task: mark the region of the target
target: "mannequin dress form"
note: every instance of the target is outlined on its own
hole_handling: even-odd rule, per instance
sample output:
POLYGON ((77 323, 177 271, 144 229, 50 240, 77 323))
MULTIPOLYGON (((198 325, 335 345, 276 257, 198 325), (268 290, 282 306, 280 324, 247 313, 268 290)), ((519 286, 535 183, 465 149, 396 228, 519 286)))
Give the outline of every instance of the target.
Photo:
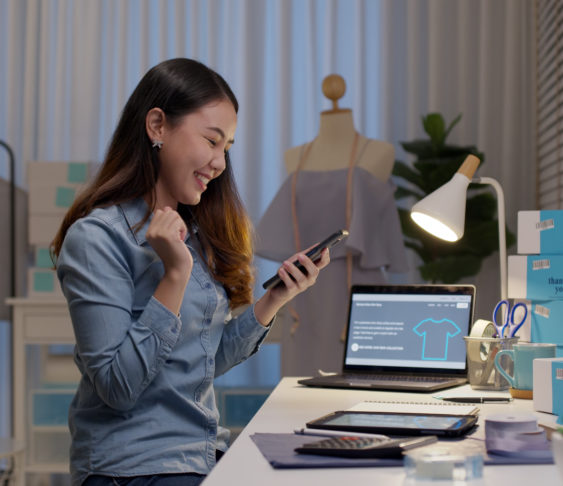
POLYGON ((350 236, 331 250, 331 263, 321 273, 315 286, 295 298, 290 309, 291 323, 282 323, 281 336, 282 376, 310 376, 322 371, 340 371, 342 364, 344 344, 343 333, 347 320, 349 288, 351 284, 378 284, 386 282, 386 271, 403 272, 407 270, 403 240, 393 193, 395 188, 389 179, 394 161, 394 149, 391 144, 362 136, 355 129, 351 110, 338 108, 338 101, 345 93, 345 82, 340 76, 330 75, 323 82, 323 93, 333 102, 333 108, 321 113, 319 133, 312 142, 287 150, 283 157, 289 175, 256 227, 257 238, 256 255, 276 261, 282 261, 296 251, 313 245, 339 229, 349 229, 350 236))
POLYGON ((323 171, 347 168, 355 137, 358 136, 358 146, 363 148, 363 152, 356 165, 363 168, 382 181, 387 181, 391 174, 394 162, 394 147, 391 143, 366 138, 357 132, 354 126, 352 111, 348 109, 342 109, 338 107, 338 100, 344 95, 346 87, 343 78, 337 75, 329 75, 324 79, 322 87, 324 95, 332 101, 333 107, 321 113, 319 133, 312 143, 288 149, 284 154, 285 164, 288 174, 294 172, 298 167, 303 151, 309 147, 309 152, 301 169, 313 171, 323 171))

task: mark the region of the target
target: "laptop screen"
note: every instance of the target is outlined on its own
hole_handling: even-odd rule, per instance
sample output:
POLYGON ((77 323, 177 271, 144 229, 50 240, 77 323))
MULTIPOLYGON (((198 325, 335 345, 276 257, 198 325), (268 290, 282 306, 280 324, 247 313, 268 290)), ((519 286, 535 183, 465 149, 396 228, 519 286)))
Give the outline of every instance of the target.
POLYGON ((451 286, 433 285, 403 285, 401 286, 353 286, 351 292, 347 338, 344 365, 345 369, 358 369, 423 370, 449 373, 466 372, 466 346, 463 337, 468 336, 473 314, 475 288, 470 285, 451 286))

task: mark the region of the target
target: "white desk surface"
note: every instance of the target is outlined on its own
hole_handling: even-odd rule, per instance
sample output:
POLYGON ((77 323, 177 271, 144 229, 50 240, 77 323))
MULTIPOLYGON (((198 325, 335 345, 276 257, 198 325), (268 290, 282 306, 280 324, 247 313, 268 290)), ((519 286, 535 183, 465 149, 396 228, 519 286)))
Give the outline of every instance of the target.
MULTIPOLYGON (((432 400, 431 394, 387 392, 309 388, 297 385, 297 378, 283 378, 264 404, 235 441, 204 482, 204 486, 220 485, 269 486, 299 486, 303 485, 342 486, 348 484, 390 486, 418 486, 429 482, 407 480, 402 467, 305 469, 274 469, 269 464, 249 436, 256 432, 291 433, 296 428, 303 427, 305 422, 336 410, 348 408, 363 400, 432 400)), ((540 484, 549 486, 563 484, 555 465, 484 466, 483 479, 456 483, 471 486, 491 486, 508 485, 512 486, 540 484)), ((481 404, 480 423, 485 415, 495 413, 529 412, 533 410, 531 400, 515 400, 509 404, 481 404)), ((468 384, 459 389, 460 395, 475 394, 468 384)), ((441 480, 432 482, 433 486, 446 486, 455 482, 441 480)), ((548 414, 536 414, 540 419, 548 414)), ((478 432, 483 432, 482 426, 478 432)))

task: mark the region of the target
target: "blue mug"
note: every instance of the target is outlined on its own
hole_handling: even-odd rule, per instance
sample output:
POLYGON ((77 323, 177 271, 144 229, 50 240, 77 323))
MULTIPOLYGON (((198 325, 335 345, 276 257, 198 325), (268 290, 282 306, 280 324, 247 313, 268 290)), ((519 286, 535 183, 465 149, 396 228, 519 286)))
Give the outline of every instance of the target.
POLYGON ((519 390, 533 391, 533 360, 539 358, 551 358, 556 356, 556 345, 548 343, 518 343, 513 346, 513 349, 501 350, 497 353, 494 359, 495 365, 501 375, 505 377, 512 389, 519 390), (502 355, 507 355, 513 363, 514 374, 510 375, 502 366, 499 360, 502 355))

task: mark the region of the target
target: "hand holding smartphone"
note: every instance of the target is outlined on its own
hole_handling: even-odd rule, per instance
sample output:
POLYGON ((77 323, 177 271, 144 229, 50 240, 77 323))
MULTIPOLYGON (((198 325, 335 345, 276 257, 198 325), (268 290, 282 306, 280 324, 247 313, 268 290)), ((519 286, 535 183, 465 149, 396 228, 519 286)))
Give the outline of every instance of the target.
MULTIPOLYGON (((330 248, 348 236, 349 232, 346 230, 339 230, 321 242, 306 253, 306 256, 310 258, 314 262, 318 261, 322 252, 326 248, 330 248)), ((268 289, 280 285, 284 285, 278 273, 263 283, 263 288, 268 289)), ((301 271, 306 273, 305 269, 297 260, 292 263, 301 271)))

